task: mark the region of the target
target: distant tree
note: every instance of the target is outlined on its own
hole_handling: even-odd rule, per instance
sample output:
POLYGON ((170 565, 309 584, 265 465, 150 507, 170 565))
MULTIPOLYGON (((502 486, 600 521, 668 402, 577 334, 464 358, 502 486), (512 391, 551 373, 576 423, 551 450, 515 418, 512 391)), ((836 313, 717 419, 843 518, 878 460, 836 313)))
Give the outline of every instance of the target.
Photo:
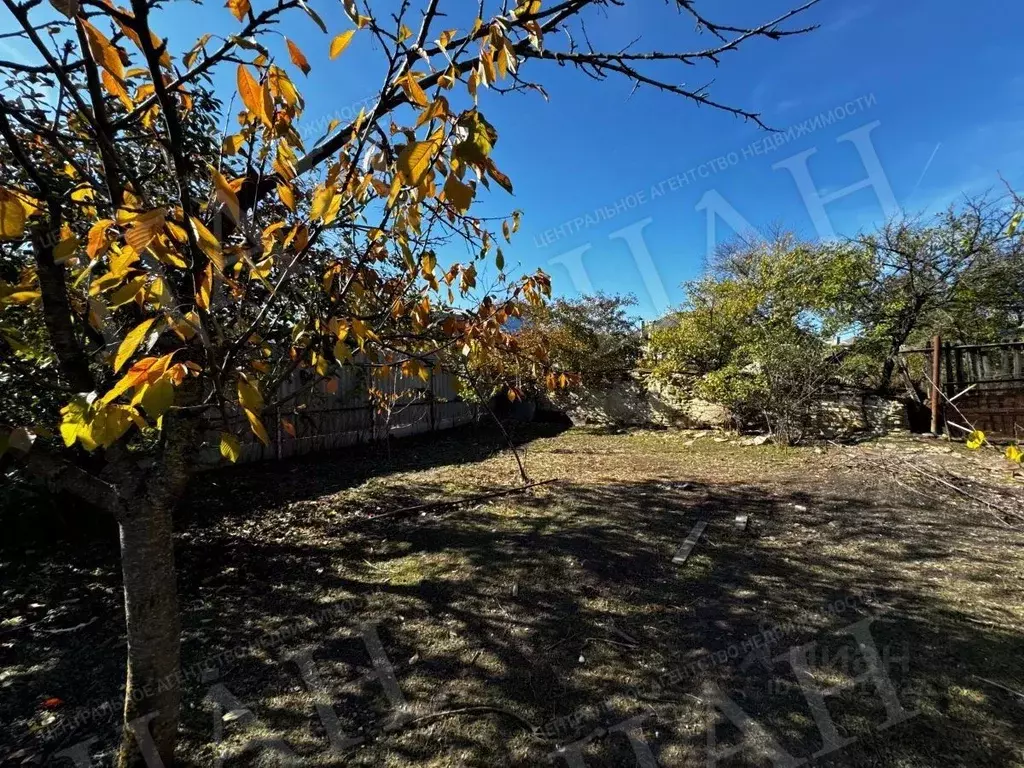
POLYGON ((858 351, 879 362, 871 384, 884 392, 890 390, 902 346, 926 345, 929 337, 938 333, 955 342, 983 342, 1017 334, 1024 316, 1024 298, 1021 268, 1024 264, 1021 242, 1010 233, 1009 226, 1019 209, 1011 199, 975 198, 953 205, 933 219, 901 216, 886 223, 878 231, 825 247, 850 265, 848 288, 835 298, 836 312, 856 331, 858 351))
POLYGON ((830 297, 843 289, 848 264, 787 233, 772 233, 768 239, 744 239, 728 244, 717 254, 708 275, 685 285, 686 298, 682 308, 655 325, 647 341, 645 365, 655 377, 675 383, 706 399, 729 407, 740 422, 761 422, 780 442, 791 443, 803 437, 811 405, 839 373, 841 358, 832 342, 840 319, 831 311, 830 297))
POLYGON ((607 387, 629 376, 640 358, 641 339, 638 319, 630 314, 630 308, 638 303, 633 296, 598 294, 569 299, 560 298, 550 303, 528 308, 515 335, 524 350, 535 350, 534 355, 546 355, 554 371, 571 377, 582 386, 589 388, 607 387))

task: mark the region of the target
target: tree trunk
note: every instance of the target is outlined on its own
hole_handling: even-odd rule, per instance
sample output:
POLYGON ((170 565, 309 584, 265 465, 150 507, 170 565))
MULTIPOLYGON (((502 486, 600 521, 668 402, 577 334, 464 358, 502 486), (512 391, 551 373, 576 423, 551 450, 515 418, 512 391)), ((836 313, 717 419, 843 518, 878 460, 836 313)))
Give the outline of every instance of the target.
POLYGON ((165 418, 165 442, 156 466, 152 469, 138 500, 120 522, 120 539, 125 598, 128 651, 123 730, 118 759, 119 768, 173 766, 177 735, 180 699, 180 622, 174 561, 172 520, 173 512, 187 484, 189 473, 188 459, 196 426, 190 421, 174 419, 169 416, 165 418))

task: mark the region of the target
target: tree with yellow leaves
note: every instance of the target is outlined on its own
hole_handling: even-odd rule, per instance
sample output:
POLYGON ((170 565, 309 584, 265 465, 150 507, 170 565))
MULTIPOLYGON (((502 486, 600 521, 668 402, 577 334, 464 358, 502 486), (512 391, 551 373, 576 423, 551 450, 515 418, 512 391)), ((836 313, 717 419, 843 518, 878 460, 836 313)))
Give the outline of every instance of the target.
POLYGON ((128 642, 127 683, 120 765, 142 765, 145 751, 173 764, 179 706, 179 624, 170 516, 188 480, 193 454, 213 428, 225 459, 239 457, 238 412, 257 439, 267 442, 267 425, 280 418, 282 384, 300 372, 315 383, 358 357, 386 377, 395 369, 421 376, 436 360, 455 355, 470 370, 504 370, 514 379, 523 365, 556 387, 567 378, 517 353, 508 322, 551 294, 547 275, 506 276, 502 246, 519 228, 518 212, 500 223, 500 233, 471 211, 494 184, 511 193, 512 183, 494 161, 498 133, 478 105, 484 92, 541 88, 524 77, 528 62, 570 64, 593 78, 615 75, 756 121, 758 116, 717 102, 702 88, 690 89, 671 79, 666 67, 715 62, 752 37, 776 39, 806 30, 785 28, 789 19, 817 2, 813 0, 775 20, 749 26, 713 22, 697 10, 695 0, 674 0, 681 16, 708 33, 709 46, 690 52, 595 50, 572 28, 607 0, 521 0, 488 11, 487 4, 401 1, 385 13, 366 0, 341 0, 344 21, 334 33, 304 0, 227 1, 239 27, 209 32, 187 47, 162 36, 151 22, 160 0, 131 0, 129 8, 98 0, 2 0, 18 37, 42 63, 0 62, 0 267, 0 348, 56 392, 59 411, 28 423, 18 414, 0 414, 3 447, 37 477, 115 515, 120 527, 128 642), (304 13, 323 30, 330 58, 370 76, 370 61, 346 62, 345 51, 356 36, 371 36, 382 55, 375 96, 352 123, 329 126, 326 137, 307 150, 299 129, 306 106, 295 79, 311 70, 303 50, 278 32, 304 13), (240 105, 235 128, 215 143, 221 97, 240 105), (208 85, 217 72, 229 74, 237 93, 213 94, 208 85), (478 264, 492 262, 500 275, 492 286, 478 286, 478 264), (456 241, 473 253, 468 259, 441 264, 456 241))

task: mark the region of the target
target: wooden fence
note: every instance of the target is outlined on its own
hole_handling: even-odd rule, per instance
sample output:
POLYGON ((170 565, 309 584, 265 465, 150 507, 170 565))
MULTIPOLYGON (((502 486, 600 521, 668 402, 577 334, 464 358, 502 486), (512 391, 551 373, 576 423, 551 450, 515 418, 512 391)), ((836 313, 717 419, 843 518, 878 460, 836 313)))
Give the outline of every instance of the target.
POLYGON ((396 367, 386 378, 376 377, 368 366, 353 364, 344 366, 339 374, 330 379, 312 382, 299 373, 284 384, 277 396, 292 399, 280 409, 279 417, 267 412, 264 420, 270 439, 270 445, 264 445, 253 436, 241 414, 236 415, 235 434, 244 435, 240 463, 279 459, 381 440, 387 437, 400 437, 447 429, 474 421, 478 414, 477 407, 459 398, 455 376, 445 371, 431 370, 427 380, 401 375, 396 367), (370 386, 382 391, 391 407, 382 409, 370 398, 370 386))

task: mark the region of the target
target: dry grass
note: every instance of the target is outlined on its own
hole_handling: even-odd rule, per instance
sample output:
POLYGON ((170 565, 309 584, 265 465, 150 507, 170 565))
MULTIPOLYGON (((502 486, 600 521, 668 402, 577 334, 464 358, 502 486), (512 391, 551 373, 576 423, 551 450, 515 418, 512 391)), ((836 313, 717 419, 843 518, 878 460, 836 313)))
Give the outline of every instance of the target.
MULTIPOLYGON (((780 449, 676 432, 570 430, 561 434, 520 434, 531 479, 559 479, 530 493, 418 514, 372 519, 379 513, 516 484, 515 463, 492 434, 469 431, 398 445, 387 459, 380 451, 341 454, 212 475, 197 485, 179 543, 187 668, 229 649, 235 658, 220 664, 216 677, 260 719, 262 731, 227 725, 230 765, 274 764, 271 753, 250 747, 255 734, 283 739, 311 765, 436 766, 537 766, 560 744, 640 713, 649 716, 642 733, 662 766, 706 762, 704 685, 714 682, 795 755, 807 757, 822 747, 815 721, 788 665, 726 652, 771 625, 784 627, 770 655, 816 640, 826 656, 812 671, 823 686, 848 682, 853 671, 840 660, 858 653, 834 631, 873 614, 872 632, 903 706, 920 714, 891 729, 879 730, 886 711, 871 685, 859 685, 828 700, 836 725, 855 742, 819 762, 847 766, 1024 766, 1024 700, 992 683, 1024 691, 1024 533, 1005 527, 976 503, 892 471, 895 456, 958 473, 1012 502, 1018 484, 998 458, 950 452, 941 444, 904 440, 822 449, 780 449), (381 727, 394 712, 379 683, 366 679, 371 659, 356 629, 374 621, 415 723, 390 733, 381 727), (346 733, 366 735, 365 744, 334 755, 315 707, 318 701, 332 705, 346 733), (313 696, 283 652, 311 646, 325 697, 313 696), (672 555, 698 519, 709 520, 707 532, 684 567, 671 564, 672 555), (659 690, 667 675, 718 651, 727 659, 659 690), (322 620, 322 608, 354 598, 359 609, 322 620), (559 718, 564 726, 556 739, 529 731, 559 718), (285 642, 257 647, 282 627, 291 632, 285 642), (732 519, 750 514, 749 531, 737 532, 732 519), (838 614, 827 606, 850 599, 838 614)), ((15 615, 31 602, 53 605, 76 593, 101 620, 75 633, 48 635, 14 627, 2 680, 4 737, 41 757, 96 732, 108 746, 114 731, 85 727, 48 742, 29 732, 46 717, 38 708, 43 696, 59 696, 68 703, 55 714, 58 722, 93 702, 116 696, 123 650, 112 548, 60 547, 4 560, 3 575, 15 615)), ((209 765, 214 760, 211 713, 201 701, 210 683, 186 684, 181 753, 188 764, 209 765)), ((638 764, 626 738, 599 733, 585 752, 590 766, 638 764)), ((758 765, 765 762, 747 749, 719 765, 758 765)), ((720 744, 739 743, 734 727, 717 728, 720 744)))

